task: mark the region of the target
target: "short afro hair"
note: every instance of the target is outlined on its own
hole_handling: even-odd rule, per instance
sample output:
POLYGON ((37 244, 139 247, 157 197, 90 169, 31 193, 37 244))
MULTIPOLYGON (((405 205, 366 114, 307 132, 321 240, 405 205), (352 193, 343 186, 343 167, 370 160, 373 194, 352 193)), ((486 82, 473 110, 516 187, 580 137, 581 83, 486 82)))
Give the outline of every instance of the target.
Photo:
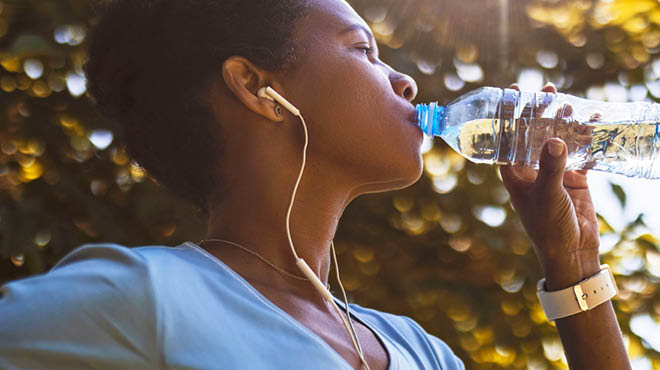
POLYGON ((110 120, 119 139, 125 146, 129 155, 160 183, 176 195, 194 204, 206 215, 209 203, 215 204, 222 199, 221 181, 215 173, 223 151, 222 128, 214 118, 206 98, 210 84, 220 75, 223 62, 231 56, 240 55, 268 71, 284 71, 294 64, 298 51, 291 39, 296 21, 309 10, 308 0, 111 0, 96 4, 97 21, 90 31, 88 57, 84 67, 88 90, 102 115, 110 120))

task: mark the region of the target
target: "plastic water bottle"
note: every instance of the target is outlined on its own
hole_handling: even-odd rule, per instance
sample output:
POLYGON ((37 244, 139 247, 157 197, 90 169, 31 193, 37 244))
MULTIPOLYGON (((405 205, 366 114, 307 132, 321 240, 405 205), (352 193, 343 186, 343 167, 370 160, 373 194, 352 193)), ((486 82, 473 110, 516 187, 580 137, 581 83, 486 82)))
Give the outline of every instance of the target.
POLYGON ((552 137, 558 137, 564 140, 568 147, 567 170, 590 169, 650 179, 660 178, 660 141, 659 136, 660 104, 644 102, 624 103, 592 101, 565 94, 538 92, 521 92, 511 89, 484 87, 465 94, 445 106, 434 103, 417 105, 418 125, 429 137, 439 136, 460 154, 475 163, 523 165, 537 169, 542 148, 545 142, 552 137))

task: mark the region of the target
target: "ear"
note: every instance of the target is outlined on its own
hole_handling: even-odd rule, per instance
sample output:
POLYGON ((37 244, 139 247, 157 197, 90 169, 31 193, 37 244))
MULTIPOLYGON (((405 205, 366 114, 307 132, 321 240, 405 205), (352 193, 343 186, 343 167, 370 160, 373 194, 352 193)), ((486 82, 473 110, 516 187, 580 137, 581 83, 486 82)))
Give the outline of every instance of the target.
POLYGON ((284 121, 284 116, 277 116, 274 111, 277 103, 257 96, 259 88, 267 86, 268 77, 266 72, 252 63, 244 57, 238 56, 231 56, 222 64, 222 74, 224 82, 233 95, 248 109, 257 114, 271 121, 280 122, 284 121))

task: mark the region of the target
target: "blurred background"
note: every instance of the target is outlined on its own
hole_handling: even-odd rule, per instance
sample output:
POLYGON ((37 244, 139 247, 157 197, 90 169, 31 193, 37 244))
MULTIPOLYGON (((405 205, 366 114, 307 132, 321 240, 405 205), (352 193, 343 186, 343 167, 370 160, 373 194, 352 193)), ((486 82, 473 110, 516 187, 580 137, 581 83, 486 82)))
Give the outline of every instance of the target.
MULTIPOLYGON (((205 222, 192 208, 163 189, 126 153, 96 112, 86 92, 82 65, 86 56, 86 34, 92 21, 89 0, 0 0, 0 283, 45 272, 67 252, 85 243, 110 242, 131 246, 159 244, 173 246, 187 240, 197 241, 205 237, 205 222)), ((416 185, 397 192, 362 196, 350 205, 340 223, 336 240, 344 284, 355 303, 413 317, 429 332, 445 340, 465 362, 468 369, 556 369, 567 368, 560 341, 553 324, 546 319, 534 293, 541 274, 538 263, 495 167, 470 164, 440 141, 424 141, 425 174, 416 185)), ((368 22, 379 42, 383 61, 415 78, 421 90, 415 103, 437 101, 444 104, 463 93, 484 85, 505 86, 517 81, 524 90, 539 90, 546 81, 554 82, 559 90, 592 99, 612 101, 655 101, 660 99, 660 5, 657 0, 355 0, 349 1, 368 22)), ((611 264, 621 291, 614 302, 634 369, 660 369, 660 243, 660 181, 640 180, 592 172, 589 179, 600 222, 602 262, 611 264)))

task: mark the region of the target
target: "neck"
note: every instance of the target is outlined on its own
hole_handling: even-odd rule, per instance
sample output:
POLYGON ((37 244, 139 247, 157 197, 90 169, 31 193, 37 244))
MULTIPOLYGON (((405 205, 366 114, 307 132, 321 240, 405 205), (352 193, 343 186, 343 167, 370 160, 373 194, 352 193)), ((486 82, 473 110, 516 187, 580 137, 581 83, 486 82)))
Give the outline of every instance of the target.
MULTIPOLYGON (((209 216, 207 239, 222 239, 231 241, 251 250, 281 269, 296 275, 303 275, 297 266, 287 235, 286 216, 296 179, 300 169, 300 164, 288 166, 264 165, 254 170, 255 163, 263 163, 254 159, 244 158, 245 164, 237 168, 253 168, 241 173, 250 173, 250 177, 235 177, 223 201, 212 209, 209 216)), ((324 168, 312 165, 309 159, 296 194, 290 217, 290 227, 291 239, 297 255, 305 261, 323 284, 327 284, 331 261, 330 248, 340 218, 345 208, 354 197, 347 186, 333 178, 314 172, 314 168, 324 168)), ((252 283, 267 285, 279 290, 286 290, 300 296, 307 296, 315 300, 318 296, 310 282, 288 277, 255 256, 227 243, 217 242, 208 242, 204 246, 208 251, 223 260, 252 283)))

